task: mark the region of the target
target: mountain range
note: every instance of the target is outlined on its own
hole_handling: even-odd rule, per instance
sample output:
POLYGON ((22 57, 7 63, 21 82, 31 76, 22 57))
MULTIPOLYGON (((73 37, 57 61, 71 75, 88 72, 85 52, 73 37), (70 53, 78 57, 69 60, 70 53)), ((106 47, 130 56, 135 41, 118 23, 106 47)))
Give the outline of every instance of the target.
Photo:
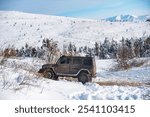
POLYGON ((139 21, 148 21, 146 20, 150 19, 150 15, 134 16, 136 15, 117 15, 119 16, 114 16, 106 18, 105 20, 108 21, 114 22, 118 21, 122 22, 126 22, 139 21))

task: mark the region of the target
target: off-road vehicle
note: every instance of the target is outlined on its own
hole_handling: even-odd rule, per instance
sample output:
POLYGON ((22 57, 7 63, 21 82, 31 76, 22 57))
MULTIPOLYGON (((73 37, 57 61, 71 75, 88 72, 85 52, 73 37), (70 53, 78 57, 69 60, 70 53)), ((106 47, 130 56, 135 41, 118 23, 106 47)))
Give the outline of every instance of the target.
POLYGON ((96 77, 96 66, 95 59, 92 57, 88 57, 72 56, 61 56, 56 63, 57 64, 46 64, 41 67, 43 68, 39 70, 39 73, 41 73, 45 76, 44 77, 52 79, 57 80, 59 76, 64 77, 69 77, 78 78, 78 81, 83 83, 84 85, 86 82, 90 82, 92 81, 92 77, 96 77))

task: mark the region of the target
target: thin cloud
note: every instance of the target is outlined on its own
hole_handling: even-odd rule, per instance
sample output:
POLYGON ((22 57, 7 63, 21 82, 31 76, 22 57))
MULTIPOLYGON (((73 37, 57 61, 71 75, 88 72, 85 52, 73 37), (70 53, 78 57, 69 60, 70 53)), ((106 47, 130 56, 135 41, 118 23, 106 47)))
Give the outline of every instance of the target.
POLYGON ((73 17, 77 17, 88 18, 99 19, 100 17, 102 18, 108 16, 123 14, 136 14, 134 15, 142 14, 146 14, 150 13, 150 0, 0 0, 0 10, 11 10, 27 12, 34 13, 44 14, 53 15, 57 15, 73 17))

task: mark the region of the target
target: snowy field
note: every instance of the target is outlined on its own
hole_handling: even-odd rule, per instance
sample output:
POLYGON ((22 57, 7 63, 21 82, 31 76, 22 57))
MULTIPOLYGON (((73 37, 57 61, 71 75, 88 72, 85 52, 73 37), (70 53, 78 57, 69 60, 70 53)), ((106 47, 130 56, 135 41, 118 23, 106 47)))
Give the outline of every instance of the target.
MULTIPOLYGON (((31 99, 35 99, 62 100, 146 100, 146 99, 150 100, 150 58, 146 58, 146 62, 140 67, 132 68, 125 71, 114 71, 116 61, 111 59, 107 60, 96 60, 97 72, 97 76, 92 83, 88 83, 84 85, 80 83, 75 80, 69 81, 65 78, 60 78, 59 81, 56 81, 44 78, 37 72, 45 62, 36 58, 14 58, 4 59, 0 56, 0 99, 24 99, 28 100, 31 99)), ((112 39, 119 41, 123 38, 134 38, 147 37, 150 33, 150 23, 146 22, 115 22, 101 21, 63 17, 30 14, 18 12, 10 11, 0 11, 0 50, 12 45, 16 48, 20 48, 27 43, 31 46, 35 47, 36 46, 40 47, 44 38, 48 38, 58 42, 59 49, 62 49, 63 44, 67 44, 71 42, 75 43, 77 47, 88 45, 89 46, 94 46, 95 42, 99 42, 104 40, 105 38, 112 39)))
POLYGON ((43 63, 44 65, 44 61, 38 60, 39 59, 25 58, 20 59, 17 58, 13 59, 1 60, 0 71, 0 99, 27 99, 25 100, 32 99, 39 99, 44 100, 42 99, 55 100, 137 100, 150 99, 150 84, 149 86, 150 80, 150 67, 149 65, 150 63, 146 63, 146 68, 145 66, 137 68, 133 68, 129 70, 125 71, 108 71, 113 67, 114 63, 114 60, 97 60, 96 62, 98 66, 97 69, 97 78, 93 79, 93 83, 88 83, 84 85, 83 84, 76 81, 68 81, 64 79, 60 79, 59 81, 56 81, 44 78, 37 73, 37 72, 43 63), (112 82, 116 84, 113 84, 107 85, 108 82, 112 82), (103 84, 98 85, 99 82, 103 84), (121 85, 117 83, 121 82, 121 84, 121 85), (122 83, 125 83, 124 86, 122 83))

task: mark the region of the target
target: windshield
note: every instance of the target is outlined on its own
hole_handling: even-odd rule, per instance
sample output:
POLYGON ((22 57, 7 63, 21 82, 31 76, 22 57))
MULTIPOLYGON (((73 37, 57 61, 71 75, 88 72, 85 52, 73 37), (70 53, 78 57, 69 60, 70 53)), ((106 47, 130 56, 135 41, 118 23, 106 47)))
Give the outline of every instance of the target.
POLYGON ((56 64, 60 64, 60 61, 61 57, 57 60, 56 64))
POLYGON ((58 59, 57 64, 69 64, 70 60, 70 58, 64 57, 60 57, 60 59, 58 59))

